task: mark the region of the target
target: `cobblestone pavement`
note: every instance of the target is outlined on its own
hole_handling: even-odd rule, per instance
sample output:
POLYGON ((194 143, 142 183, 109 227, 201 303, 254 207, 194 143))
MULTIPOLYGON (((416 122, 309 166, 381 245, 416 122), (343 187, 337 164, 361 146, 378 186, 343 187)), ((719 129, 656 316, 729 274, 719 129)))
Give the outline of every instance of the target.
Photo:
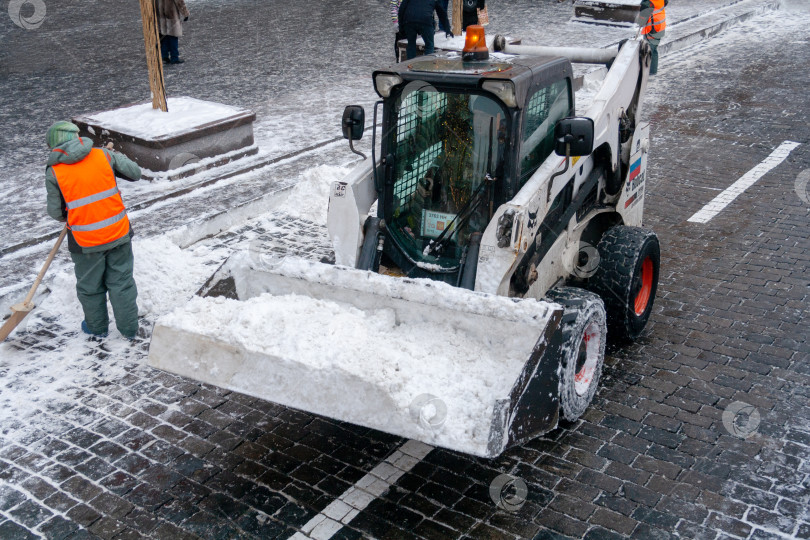
MULTIPOLYGON (((12 371, 0 360, 0 401, 13 399, 36 381, 47 381, 55 369, 76 371, 76 383, 0 429, 0 538, 287 538, 301 531, 326 539, 332 523, 346 522, 331 538, 739 538, 810 538, 810 345, 806 342, 810 286, 810 199, 807 188, 810 166, 810 112, 806 103, 810 52, 800 16, 764 16, 708 46, 667 57, 651 86, 648 111, 654 134, 646 215, 662 242, 662 273, 659 296, 649 329, 635 345, 609 352, 600 392, 584 417, 491 461, 413 444, 390 435, 322 418, 145 368, 146 340, 127 350, 112 340, 83 342, 80 358, 64 352, 81 337, 48 319, 0 349, 13 363, 31 367, 12 371), (686 220, 786 140, 802 143, 787 158, 706 225, 686 220), (526 483, 526 499, 491 497, 491 486, 505 473, 526 483), (725 425, 738 401, 748 405, 742 423, 725 425)), ((258 241, 267 251, 328 258, 323 227, 291 217, 246 223, 201 243, 230 250, 258 241)))

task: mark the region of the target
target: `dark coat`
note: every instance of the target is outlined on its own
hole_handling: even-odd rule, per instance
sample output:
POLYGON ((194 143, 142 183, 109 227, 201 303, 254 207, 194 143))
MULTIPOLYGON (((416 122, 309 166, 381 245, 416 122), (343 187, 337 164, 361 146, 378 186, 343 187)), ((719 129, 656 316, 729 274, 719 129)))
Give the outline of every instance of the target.
POLYGON ((485 8, 485 0, 462 0, 462 10, 465 12, 476 12, 476 10, 485 8))
POLYGON ((401 9, 400 25, 407 23, 426 24, 434 25, 434 11, 438 14, 440 22, 444 23, 446 28, 451 28, 445 10, 442 6, 440 0, 403 0, 404 9, 401 9))

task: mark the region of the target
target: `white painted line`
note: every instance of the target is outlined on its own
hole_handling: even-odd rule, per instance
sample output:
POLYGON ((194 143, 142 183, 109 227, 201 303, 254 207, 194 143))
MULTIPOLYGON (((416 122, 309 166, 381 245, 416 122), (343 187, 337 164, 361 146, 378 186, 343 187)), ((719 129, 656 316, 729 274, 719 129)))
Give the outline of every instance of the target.
POLYGON ((749 171, 687 220, 696 223, 706 223, 718 214, 726 207, 767 173, 785 160, 793 149, 801 145, 800 143, 785 141, 777 148, 761 163, 749 171))
POLYGON ((362 511, 374 500, 388 491, 397 480, 422 460, 434 447, 414 440, 409 440, 396 450, 348 489, 342 495, 327 506, 323 511, 308 522, 288 540, 328 540, 362 511))

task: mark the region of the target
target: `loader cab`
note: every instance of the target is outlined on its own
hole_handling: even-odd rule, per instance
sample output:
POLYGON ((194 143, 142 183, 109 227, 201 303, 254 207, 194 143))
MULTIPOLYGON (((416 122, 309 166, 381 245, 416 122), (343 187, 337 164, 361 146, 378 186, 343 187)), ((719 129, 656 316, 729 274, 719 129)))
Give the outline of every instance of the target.
POLYGON ((458 55, 443 57, 423 57, 374 73, 375 88, 383 99, 381 147, 384 165, 377 181, 378 217, 384 220, 386 230, 382 266, 410 277, 426 277, 464 286, 474 274, 478 258, 477 243, 499 206, 511 199, 554 149, 554 128, 557 120, 573 113, 570 63, 564 59, 504 56, 481 61, 464 62, 458 55))

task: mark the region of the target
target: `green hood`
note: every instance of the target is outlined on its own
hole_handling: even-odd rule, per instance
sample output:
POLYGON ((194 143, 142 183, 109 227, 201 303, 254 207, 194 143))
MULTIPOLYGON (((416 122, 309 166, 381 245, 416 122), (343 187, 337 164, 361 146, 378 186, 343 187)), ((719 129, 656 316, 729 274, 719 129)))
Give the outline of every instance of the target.
POLYGON ((47 165, 50 166, 61 163, 68 164, 76 163, 84 159, 89 154, 93 147, 93 141, 89 138, 83 137, 70 140, 54 148, 49 155, 47 165))

